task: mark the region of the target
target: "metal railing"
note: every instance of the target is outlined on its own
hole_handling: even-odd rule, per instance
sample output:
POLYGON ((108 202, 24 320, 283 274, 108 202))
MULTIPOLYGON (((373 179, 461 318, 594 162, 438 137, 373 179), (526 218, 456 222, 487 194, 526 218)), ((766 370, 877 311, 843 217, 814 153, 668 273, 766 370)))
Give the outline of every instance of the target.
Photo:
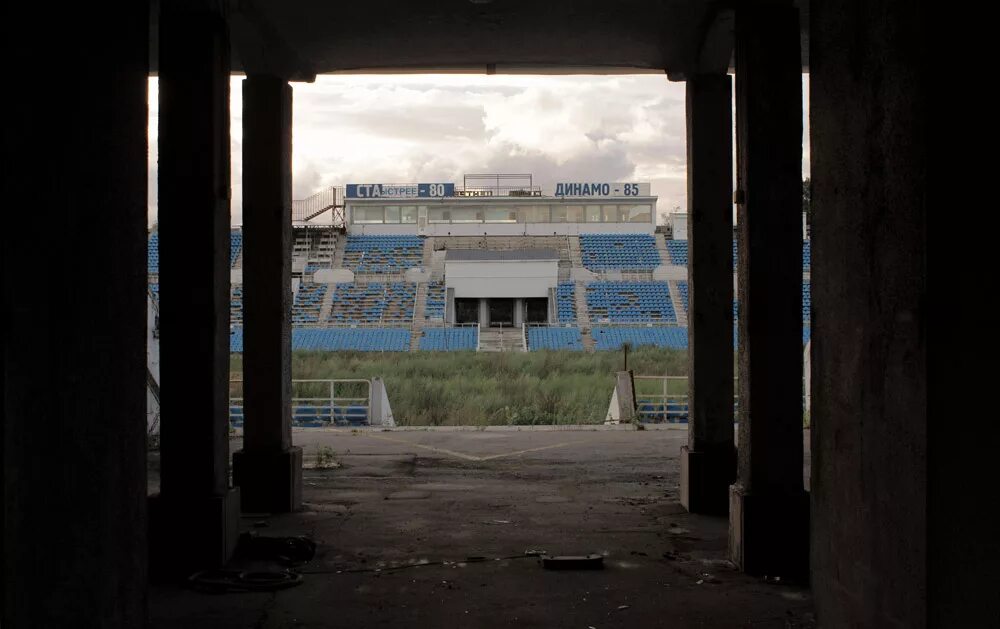
POLYGON ((498 186, 469 186, 455 190, 455 196, 466 198, 491 197, 542 197, 542 189, 538 186, 506 186, 502 185, 498 186))
POLYGON ((628 327, 632 328, 639 327, 643 327, 652 328, 656 327, 673 328, 682 327, 678 321, 672 321, 674 322, 658 320, 634 322, 629 322, 613 321, 591 317, 590 322, 591 327, 628 327))
MULTIPOLYGON (((371 381, 363 379, 292 379, 293 396, 291 400, 292 422, 301 425, 371 425, 371 400, 372 386, 371 381), (364 394, 358 395, 361 390, 364 394)), ((239 378, 230 380, 229 416, 232 423, 241 423, 244 415, 243 379, 239 378)))
MULTIPOLYGON (((310 220, 337 205, 338 195, 336 187, 329 187, 314 194, 304 199, 292 201, 292 220, 298 222, 302 222, 310 220)), ((340 198, 344 198, 341 193, 340 198)))
POLYGON ((668 423, 677 423, 688 420, 688 413, 687 376, 647 376, 635 375, 634 379, 636 386, 635 398, 639 417, 648 421, 668 423), (657 393, 645 393, 639 391, 639 385, 644 382, 658 383, 657 393), (684 392, 679 394, 675 391, 681 387, 684 392), (673 388, 675 392, 671 391, 671 383, 676 384, 673 388))

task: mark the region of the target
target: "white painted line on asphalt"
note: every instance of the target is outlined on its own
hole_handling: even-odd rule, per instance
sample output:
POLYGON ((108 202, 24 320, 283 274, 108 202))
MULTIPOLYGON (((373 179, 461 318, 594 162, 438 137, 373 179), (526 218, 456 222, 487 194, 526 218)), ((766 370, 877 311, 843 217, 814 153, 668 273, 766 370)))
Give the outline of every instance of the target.
POLYGON ((363 436, 398 443, 438 453, 452 456, 469 461, 480 462, 545 450, 563 447, 579 443, 583 443, 589 440, 576 440, 532 448, 490 455, 480 456, 472 455, 443 448, 412 442, 406 440, 389 437, 384 434, 377 434, 367 433, 363 436))

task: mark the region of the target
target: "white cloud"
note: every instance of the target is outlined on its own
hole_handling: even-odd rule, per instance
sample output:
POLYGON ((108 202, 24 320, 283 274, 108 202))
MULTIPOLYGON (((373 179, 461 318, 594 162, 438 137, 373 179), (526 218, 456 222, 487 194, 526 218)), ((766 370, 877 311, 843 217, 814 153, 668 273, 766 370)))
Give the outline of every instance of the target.
MULTIPOLYGON (((322 188, 356 182, 458 181, 468 172, 532 172, 538 185, 549 186, 558 181, 589 180, 650 181, 653 194, 659 195, 658 211, 661 216, 675 208, 686 209, 686 167, 684 86, 657 75, 575 76, 461 75, 340 75, 318 77, 314 84, 294 83, 293 188, 295 198, 302 198, 322 188)), ((242 131, 242 77, 234 77, 231 84, 232 182, 232 211, 234 224, 242 221, 241 149, 242 131)), ((155 220, 157 88, 155 79, 150 79, 150 221, 155 220)), ((802 171, 808 174, 808 143, 802 171)), ((808 104, 808 83, 804 80, 804 95, 808 104)))

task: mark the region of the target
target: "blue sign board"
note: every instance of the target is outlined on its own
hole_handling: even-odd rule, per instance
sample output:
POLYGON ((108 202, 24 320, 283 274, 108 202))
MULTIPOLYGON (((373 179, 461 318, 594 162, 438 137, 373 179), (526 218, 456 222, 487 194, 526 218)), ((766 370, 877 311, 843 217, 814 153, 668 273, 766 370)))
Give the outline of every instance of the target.
POLYGON ((346 184, 345 198, 354 199, 414 198, 452 197, 455 193, 455 183, 418 183, 414 184, 346 184))

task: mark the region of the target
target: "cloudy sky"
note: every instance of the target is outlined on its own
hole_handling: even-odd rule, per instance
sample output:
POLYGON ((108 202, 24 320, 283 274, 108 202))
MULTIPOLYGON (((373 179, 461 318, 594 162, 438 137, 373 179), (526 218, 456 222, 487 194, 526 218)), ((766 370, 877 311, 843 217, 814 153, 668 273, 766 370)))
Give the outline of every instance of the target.
MULTIPOLYGON (((658 200, 659 223, 674 208, 686 209, 686 169, 683 83, 672 83, 660 75, 574 76, 457 75, 344 75, 318 77, 314 84, 293 83, 294 101, 293 158, 294 198, 303 198, 325 187, 354 183, 461 182, 464 173, 533 173, 536 185, 553 186, 556 181, 648 181, 658 200)), ((242 106, 241 77, 232 78, 232 223, 242 224, 242 106)), ((150 80, 150 176, 149 221, 156 221, 157 84, 155 78, 150 80)), ((808 131, 806 127, 803 172, 808 173, 808 131)), ((803 81, 804 101, 808 103, 808 81, 803 81)))

